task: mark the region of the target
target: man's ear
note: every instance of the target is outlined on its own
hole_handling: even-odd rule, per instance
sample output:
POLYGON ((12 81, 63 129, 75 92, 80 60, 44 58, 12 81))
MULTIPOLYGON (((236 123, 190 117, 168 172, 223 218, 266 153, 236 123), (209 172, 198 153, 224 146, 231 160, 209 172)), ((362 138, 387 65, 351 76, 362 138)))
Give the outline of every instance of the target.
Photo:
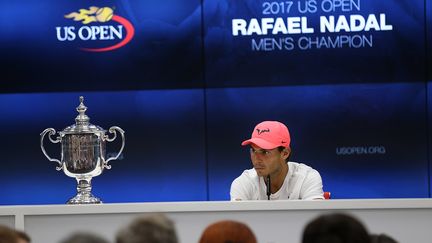
POLYGON ((281 151, 283 159, 286 160, 289 156, 291 154, 291 150, 290 147, 288 147, 281 151))

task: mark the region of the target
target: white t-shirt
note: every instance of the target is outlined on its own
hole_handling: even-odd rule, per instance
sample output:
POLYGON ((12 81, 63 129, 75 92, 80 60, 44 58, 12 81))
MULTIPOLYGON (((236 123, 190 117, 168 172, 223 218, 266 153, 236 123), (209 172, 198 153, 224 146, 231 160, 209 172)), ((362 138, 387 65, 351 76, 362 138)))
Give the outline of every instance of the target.
MULTIPOLYGON (((316 170, 304 164, 293 162, 287 162, 289 168, 287 175, 280 189, 276 192, 270 195, 270 200, 295 200, 300 199, 305 200, 320 199, 324 199, 323 194, 323 188, 321 176, 316 170)), ((266 187, 264 179, 258 176, 255 169, 244 170, 244 172, 232 182, 230 193, 231 199, 232 201, 243 200, 267 200, 266 187)))

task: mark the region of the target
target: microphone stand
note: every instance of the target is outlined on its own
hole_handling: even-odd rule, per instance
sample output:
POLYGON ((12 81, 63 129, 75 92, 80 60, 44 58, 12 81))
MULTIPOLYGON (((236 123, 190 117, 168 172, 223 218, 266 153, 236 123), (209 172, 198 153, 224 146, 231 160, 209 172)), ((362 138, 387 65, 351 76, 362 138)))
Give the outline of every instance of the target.
POLYGON ((271 186, 270 175, 268 175, 265 180, 266 185, 267 189, 267 196, 268 200, 270 200, 271 190, 271 186))

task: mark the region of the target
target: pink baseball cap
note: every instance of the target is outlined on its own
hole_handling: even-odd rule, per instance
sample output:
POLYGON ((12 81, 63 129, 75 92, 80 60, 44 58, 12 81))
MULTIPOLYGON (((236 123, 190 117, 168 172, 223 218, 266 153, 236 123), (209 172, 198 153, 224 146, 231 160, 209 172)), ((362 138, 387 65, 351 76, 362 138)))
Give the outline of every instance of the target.
POLYGON ((241 145, 248 145, 252 143, 264 149, 273 149, 280 146, 285 147, 289 147, 291 141, 290 136, 288 129, 284 124, 277 121, 264 121, 255 126, 250 139, 243 141, 241 145))

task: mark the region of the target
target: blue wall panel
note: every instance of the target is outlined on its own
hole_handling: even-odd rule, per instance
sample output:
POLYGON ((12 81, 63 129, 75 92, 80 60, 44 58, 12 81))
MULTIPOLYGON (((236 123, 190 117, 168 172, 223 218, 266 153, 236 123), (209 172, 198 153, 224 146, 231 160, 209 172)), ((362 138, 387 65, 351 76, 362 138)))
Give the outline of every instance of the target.
MULTIPOLYGON (((72 124, 77 114, 75 110, 79 103, 78 96, 84 95, 91 123, 107 129, 111 126, 117 125, 125 130, 126 144, 121 161, 111 161, 112 169, 93 179, 94 193, 106 202, 176 201, 181 200, 207 200, 204 148, 204 123, 203 92, 199 90, 173 90, 169 91, 150 91, 82 93, 0 94, 0 114, 8 114, 0 119, 3 129, 0 144, 4 166, 0 173, 0 182, 3 188, 0 194, 0 204, 30 204, 63 203, 75 194, 76 181, 55 170, 55 163, 48 161, 42 153, 39 144, 39 135, 46 127, 52 127, 59 131, 72 124)), ((46 148, 51 157, 60 158, 60 145, 45 141, 46 148)), ((120 143, 107 144, 107 153, 115 153, 119 150, 120 143)))
MULTIPOLYGON (((431 108, 432 110, 432 96, 431 98, 432 91, 431 87, 432 77, 432 1, 425 1, 426 9, 425 8, 427 22, 425 27, 426 33, 426 46, 427 58, 426 62, 427 72, 428 98, 428 107, 429 115, 428 119, 429 131, 429 159, 431 155, 432 147, 431 143, 432 139, 431 126, 432 116, 431 118, 432 113, 431 108)), ((430 179, 429 184, 430 189, 432 185, 432 168, 430 159, 429 160, 429 175, 430 179)), ((431 191, 429 191, 429 197, 431 197, 431 191)))
MULTIPOLYGON (((116 0, 104 1, 84 1, 29 0, 25 1, 0 1, 0 51, 4 57, 0 59, 0 65, 3 71, 2 76, 1 92, 26 92, 100 90, 126 90, 157 88, 181 88, 202 87, 203 83, 201 30, 201 8, 199 0, 137 1, 116 0), (113 51, 99 52, 84 52, 79 48, 99 48, 112 46, 125 39, 127 34, 126 27, 115 21, 83 23, 64 16, 76 12, 87 10, 92 6, 100 8, 109 7, 114 10, 113 14, 126 19, 134 27, 134 35, 126 45, 113 51), (108 39, 98 34, 90 35, 88 29, 103 26, 116 27, 120 25, 123 31, 121 38, 108 39), (65 40, 58 38, 58 28, 60 28, 60 36, 65 37, 64 28, 74 28, 75 39, 65 40)), ((110 35, 106 28, 106 37, 110 35)))
POLYGON ((332 192, 333 198, 383 198, 406 197, 428 197, 428 173, 425 99, 426 90, 423 84, 369 84, 302 86, 214 89, 208 91, 208 95, 209 183, 210 200, 223 200, 229 198, 229 188, 233 179, 240 175, 243 170, 251 168, 248 149, 240 146, 241 142, 249 137, 255 124, 263 120, 278 120, 287 124, 291 132, 293 154, 291 160, 306 163, 320 171, 324 182, 324 189, 332 192))
POLYGON ((420 82, 424 80, 425 58, 424 0, 401 0, 381 1, 365 0, 339 1, 260 1, 253 0, 241 1, 215 0, 213 1, 204 1, 203 9, 205 18, 206 76, 207 84, 212 87, 239 86, 260 86, 298 84, 356 83, 373 82, 420 82), (378 20, 392 26, 392 30, 368 30, 356 31, 320 32, 320 17, 344 16, 349 23, 351 15, 369 16, 374 15, 378 20), (263 24, 253 29, 252 19, 256 19, 258 23, 262 23, 263 19, 273 19, 272 26, 276 26, 276 19, 281 17, 287 27, 289 25, 286 19, 292 17, 305 17, 303 21, 297 21, 298 26, 304 25, 314 29, 314 33, 304 33, 302 28, 295 28, 302 33, 273 33, 274 28, 270 28, 266 34, 255 34, 254 29, 264 30, 263 24), (233 20, 245 20, 245 34, 235 30, 233 20), (307 2, 309 2, 316 7, 305 13, 299 9, 307 2), (359 41, 364 37, 369 40, 370 44, 359 41), (336 40, 347 39, 345 44, 336 40), (385 20, 378 17, 385 14, 385 20), (333 3, 342 5, 331 7, 333 3))

